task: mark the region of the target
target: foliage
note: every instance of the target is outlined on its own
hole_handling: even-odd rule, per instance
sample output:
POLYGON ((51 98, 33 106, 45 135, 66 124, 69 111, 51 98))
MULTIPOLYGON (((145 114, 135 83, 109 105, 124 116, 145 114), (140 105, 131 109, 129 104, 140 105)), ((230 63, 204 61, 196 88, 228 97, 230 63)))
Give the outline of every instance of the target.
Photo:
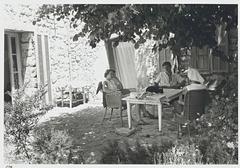
POLYGON ((109 164, 152 164, 156 162, 155 159, 155 154, 157 153, 161 153, 165 152, 170 148, 172 147, 172 143, 170 142, 163 143, 160 147, 155 144, 151 145, 142 145, 138 140, 132 147, 126 140, 122 143, 117 141, 118 140, 113 140, 108 142, 107 146, 105 146, 102 150, 102 157, 100 163, 109 164))
POLYGON ((166 152, 161 155, 163 155, 162 159, 158 157, 158 163, 169 164, 201 164, 202 162, 202 156, 200 150, 193 144, 187 144, 179 143, 177 144, 166 152), (163 160, 161 161, 163 162, 159 162, 159 161, 163 160))
POLYGON ((181 48, 194 46, 201 47, 207 45, 213 48, 217 45, 215 32, 216 26, 224 23, 227 24, 226 30, 237 27, 237 5, 225 5, 215 4, 203 5, 183 4, 179 5, 169 4, 164 5, 148 4, 144 5, 140 4, 123 4, 119 5, 101 4, 66 4, 62 5, 43 5, 38 12, 38 18, 32 23, 35 24, 43 18, 49 18, 51 14, 59 20, 65 19, 69 19, 73 28, 77 28, 84 23, 82 30, 74 36, 73 40, 78 40, 78 38, 88 35, 89 39, 89 44, 94 48, 99 41, 104 40, 109 40, 112 34, 116 34, 120 37, 115 41, 114 46, 118 45, 119 41, 132 41, 137 48, 148 39, 152 39, 157 41, 153 50, 165 48, 170 45, 174 55, 178 55, 181 48))
POLYGON ((22 154, 28 159, 30 159, 29 150, 30 139, 32 130, 36 127, 39 117, 47 112, 49 107, 43 104, 42 99, 42 97, 45 93, 43 89, 40 89, 35 92, 32 96, 27 96, 24 91, 24 90, 26 86, 23 86, 23 87, 15 92, 13 96, 13 104, 7 103, 4 104, 4 117, 5 133, 4 135, 5 143, 8 143, 14 145, 14 150, 16 155, 22 155, 22 154))
POLYGON ((194 139, 195 143, 199 144, 201 152, 203 153, 203 162, 206 163, 220 164, 233 163, 237 163, 238 157, 238 99, 237 94, 238 96, 237 83, 238 83, 237 76, 234 74, 227 79, 227 83, 225 86, 218 94, 214 95, 212 102, 209 107, 206 114, 205 114, 197 121, 193 125, 196 129, 195 135, 194 139))
POLYGON ((80 150, 74 151, 73 143, 71 138, 66 131, 60 131, 54 130, 52 129, 51 131, 43 129, 39 129, 34 132, 34 139, 32 143, 33 148, 33 152, 32 163, 43 164, 70 164, 74 163, 75 164, 79 164, 84 163, 83 155, 81 151, 80 150))
POLYGON ((202 156, 200 151, 195 145, 188 142, 185 143, 176 141, 175 145, 171 142, 166 142, 160 145, 152 144, 154 145, 141 144, 138 140, 132 147, 128 142, 124 141, 125 142, 121 143, 116 140, 112 140, 114 141, 109 141, 107 146, 102 150, 102 158, 101 163, 110 164, 202 164, 202 156))
POLYGON ((144 88, 154 83, 154 77, 155 77, 158 70, 158 67, 157 67, 159 63, 157 62, 159 61, 157 55, 159 53, 156 53, 152 52, 152 49, 155 43, 155 41, 153 40, 148 40, 143 44, 141 44, 139 48, 136 50, 135 55, 135 67, 137 72, 138 84, 138 88, 144 88))

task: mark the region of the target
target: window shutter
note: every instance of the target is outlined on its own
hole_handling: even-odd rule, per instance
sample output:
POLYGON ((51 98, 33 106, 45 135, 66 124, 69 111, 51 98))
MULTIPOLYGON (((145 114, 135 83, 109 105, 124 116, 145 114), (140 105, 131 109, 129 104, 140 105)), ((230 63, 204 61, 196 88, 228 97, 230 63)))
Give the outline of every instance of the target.
POLYGON ((46 79, 47 77, 48 89, 48 99, 51 104, 52 102, 52 91, 51 80, 50 73, 51 75, 50 66, 49 53, 49 49, 48 36, 46 35, 44 35, 45 52, 46 66, 47 75, 46 79))
POLYGON ((42 40, 41 35, 37 35, 37 42, 38 52, 38 56, 39 72, 40 84, 41 86, 44 85, 44 75, 43 60, 43 55, 42 40))
POLYGON ((50 71, 50 66, 49 53, 49 49, 48 36, 46 35, 37 34, 37 41, 38 59, 38 66, 39 72, 38 70, 39 81, 39 85, 41 86, 45 86, 47 92, 43 98, 45 103, 50 104, 52 104, 52 91, 50 71))

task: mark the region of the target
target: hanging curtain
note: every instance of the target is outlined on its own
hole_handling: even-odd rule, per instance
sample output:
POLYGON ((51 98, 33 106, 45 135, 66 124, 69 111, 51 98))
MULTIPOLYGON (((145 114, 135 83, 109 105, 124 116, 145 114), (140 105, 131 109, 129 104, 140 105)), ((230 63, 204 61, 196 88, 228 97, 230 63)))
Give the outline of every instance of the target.
POLYGON ((113 53, 115 65, 116 73, 122 83, 124 88, 136 88, 137 86, 137 77, 134 60, 135 60, 135 49, 132 43, 128 42, 120 42, 118 46, 117 47, 113 47, 113 53))

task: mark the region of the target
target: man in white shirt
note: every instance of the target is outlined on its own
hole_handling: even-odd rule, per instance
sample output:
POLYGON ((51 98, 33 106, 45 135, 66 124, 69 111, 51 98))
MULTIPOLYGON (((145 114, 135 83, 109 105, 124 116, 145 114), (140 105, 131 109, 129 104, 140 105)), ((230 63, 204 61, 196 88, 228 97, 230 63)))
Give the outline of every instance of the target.
MULTIPOLYGON (((154 83, 162 88, 166 88, 179 89, 185 86, 186 82, 185 79, 178 74, 172 72, 171 67, 171 63, 169 62, 165 62, 162 64, 163 70, 163 71, 159 73, 154 83)), ((175 109, 179 108, 178 107, 178 98, 175 99, 170 102, 174 107, 175 107, 173 112, 175 113, 175 109)), ((153 107, 153 111, 156 111, 155 107, 153 107)))
POLYGON ((207 89, 206 85, 204 85, 205 80, 204 79, 198 71, 197 69, 192 68, 188 68, 188 70, 186 70, 188 79, 189 81, 189 85, 186 86, 182 89, 187 92, 187 91, 194 90, 204 90, 204 89, 206 90, 207 89))
POLYGON ((162 64, 163 70, 163 71, 159 73, 155 81, 155 84, 161 86, 159 87, 168 88, 180 88, 184 86, 186 81, 179 75, 175 73, 172 73, 171 67, 171 63, 169 62, 165 62, 162 64))

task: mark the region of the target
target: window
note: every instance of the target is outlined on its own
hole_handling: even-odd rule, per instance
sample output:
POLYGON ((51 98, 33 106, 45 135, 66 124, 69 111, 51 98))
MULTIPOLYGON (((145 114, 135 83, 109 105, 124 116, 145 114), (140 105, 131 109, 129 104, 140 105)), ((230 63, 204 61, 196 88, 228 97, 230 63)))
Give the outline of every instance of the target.
POLYGON ((11 90, 13 91, 20 88, 22 85, 23 84, 22 80, 22 70, 21 72, 22 67, 21 62, 20 47, 18 34, 10 32, 5 34, 6 48, 5 52, 7 52, 6 55, 8 55, 9 64, 10 72, 11 90))

